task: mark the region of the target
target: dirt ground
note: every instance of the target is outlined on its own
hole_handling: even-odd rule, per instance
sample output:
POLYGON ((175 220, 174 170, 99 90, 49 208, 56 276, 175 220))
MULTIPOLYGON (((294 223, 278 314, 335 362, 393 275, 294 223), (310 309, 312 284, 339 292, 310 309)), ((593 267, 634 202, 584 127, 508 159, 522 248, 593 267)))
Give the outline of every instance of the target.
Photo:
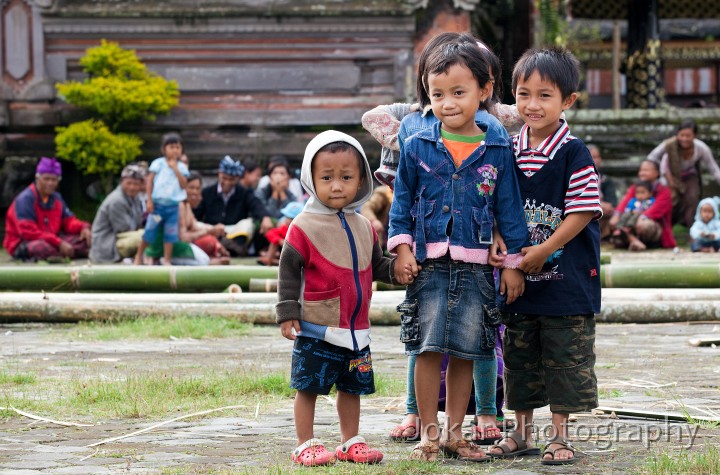
MULTIPOLYGON (((206 418, 175 422, 142 434, 90 449, 85 446, 110 437, 127 434, 163 420, 113 420, 91 421, 92 427, 66 427, 18 416, 0 421, 0 473, 25 474, 153 473, 286 473, 294 470, 288 457, 295 444, 291 399, 282 404, 259 404, 256 410, 224 411, 206 418)), ((597 370, 602 406, 720 416, 720 348, 688 346, 689 337, 719 333, 719 324, 707 324, 623 325, 598 325, 597 370)), ((81 362, 88 372, 109 370, 120 361, 129 371, 155 368, 170 371, 199 363, 211 370, 245 367, 264 372, 289 371, 291 343, 281 338, 276 327, 255 327, 249 335, 238 339, 145 341, 81 342, 72 340, 71 333, 46 325, 7 325, 0 327, 0 371, 33 372, 39 377, 70 378, 69 362, 81 362)), ((464 463, 445 461, 428 473, 640 473, 640 466, 657 453, 677 454, 684 450, 696 451, 706 444, 718 444, 720 429, 658 420, 614 418, 611 414, 578 414, 571 430, 581 458, 574 466, 555 468, 541 466, 537 457, 470 466, 464 463)), ((404 394, 393 397, 371 397, 363 400, 361 431, 373 445, 381 446, 386 455, 385 463, 357 473, 406 473, 399 462, 407 459, 411 445, 390 442, 386 436, 390 428, 402 419, 404 394)), ((396 327, 375 327, 372 347, 376 373, 403 379, 406 361, 396 327)), ((318 406, 317 435, 333 446, 339 443, 339 431, 332 401, 321 399, 318 406)), ((541 410, 537 422, 541 429, 549 422, 549 412, 541 410)), ((335 473, 347 473, 340 465, 335 473)))

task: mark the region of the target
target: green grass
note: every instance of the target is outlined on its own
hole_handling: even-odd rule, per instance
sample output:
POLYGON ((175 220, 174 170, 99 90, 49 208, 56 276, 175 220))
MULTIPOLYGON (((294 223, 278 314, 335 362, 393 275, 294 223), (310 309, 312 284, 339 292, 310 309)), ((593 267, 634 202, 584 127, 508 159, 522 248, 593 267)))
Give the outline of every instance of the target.
POLYGON ((450 473, 464 475, 475 475, 481 473, 490 473, 491 467, 482 467, 477 464, 467 464, 467 466, 444 466, 440 463, 431 463, 405 460, 393 461, 385 461, 381 464, 375 465, 368 465, 339 462, 333 465, 320 467, 310 467, 290 466, 289 455, 282 454, 281 458, 287 459, 274 465, 260 468, 256 467, 242 467, 223 469, 208 468, 204 469, 194 465, 167 468, 159 472, 164 475, 202 474, 209 475, 281 475, 292 473, 301 475, 324 474, 363 475, 373 474, 382 475, 431 475, 439 473, 450 473))
MULTIPOLYGON (((240 322, 236 319, 220 317, 215 318, 186 316, 178 316, 172 318, 152 317, 106 322, 80 322, 73 327, 72 335, 75 339, 107 341, 120 340, 187 338, 201 339, 210 338, 230 338, 248 335, 253 325, 240 322)), ((62 338, 67 338, 67 334, 62 332, 62 338)))
POLYGON ((14 384, 15 385, 28 385, 36 383, 36 376, 31 373, 8 373, 4 371, 0 371, 0 385, 14 384))
POLYGON ((622 397, 626 394, 625 392, 617 389, 603 389, 601 388, 598 395, 600 399, 606 399, 622 397))
POLYGON ((212 408, 233 405, 245 405, 253 409, 258 402, 266 403, 276 399, 287 398, 294 394, 294 390, 290 389, 287 376, 279 374, 241 374, 226 372, 210 372, 199 375, 173 375, 163 371, 150 371, 142 374, 136 374, 114 381, 73 381, 70 390, 71 395, 62 403, 73 413, 126 418, 158 417, 177 412, 194 412, 212 408))
POLYGON ((720 473, 720 452, 716 446, 711 445, 707 445, 697 450, 689 451, 684 450, 678 453, 671 454, 667 453, 658 454, 649 459, 642 468, 641 473, 645 475, 671 475, 682 474, 705 475, 714 475, 720 473))

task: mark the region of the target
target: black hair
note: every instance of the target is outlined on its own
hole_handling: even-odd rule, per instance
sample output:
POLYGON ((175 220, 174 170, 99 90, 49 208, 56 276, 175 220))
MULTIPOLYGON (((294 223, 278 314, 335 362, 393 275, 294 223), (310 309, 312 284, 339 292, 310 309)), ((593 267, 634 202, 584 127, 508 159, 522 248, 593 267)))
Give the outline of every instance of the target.
POLYGON ((187 183, 188 183, 195 180, 199 180, 201 183, 202 185, 202 177, 199 172, 195 171, 190 171, 189 175, 187 178, 187 183))
MULTIPOLYGON (((447 72, 450 67, 458 64, 466 66, 472 73, 480 88, 485 87, 488 82, 500 83, 500 70, 499 59, 488 49, 478 46, 478 41, 470 34, 457 34, 456 38, 439 44, 435 48, 428 52, 422 74, 422 82, 425 93, 422 100, 426 100, 430 103, 429 96, 427 92, 428 76, 432 74, 439 74, 447 72)), ((495 89, 493 86, 493 94, 483 101, 482 105, 485 109, 489 108, 491 102, 497 99, 495 89)))
POLYGON ((255 171, 259 166, 258 162, 253 158, 249 157, 242 160, 242 164, 244 167, 245 173, 251 173, 255 171))
POLYGON ((292 171, 287 160, 284 157, 280 160, 270 161, 267 168, 267 175, 270 175, 277 168, 281 167, 285 169, 288 175, 292 176, 292 171))
POLYGON ((687 129, 691 129, 696 136, 698 131, 696 123, 691 119, 683 119, 677 127, 676 133, 681 131, 682 130, 687 129))
POLYGON ((652 160, 646 159, 642 161, 641 164, 646 162, 652 164, 655 169, 658 173, 659 176, 660 174, 660 164, 652 160))
POLYGON ((651 192, 652 194, 653 185, 651 182, 643 180, 639 180, 634 183, 636 189, 639 188, 644 188, 651 192))
POLYGON ((362 179, 366 180, 366 172, 365 159, 358 149, 346 142, 342 141, 337 141, 326 144, 318 150, 313 158, 322 152, 333 154, 340 152, 352 151, 358 159, 358 163, 362 179))
POLYGON ((164 155, 165 151, 165 147, 170 144, 174 144, 176 143, 180 145, 184 152, 184 149, 181 137, 178 133, 174 132, 170 132, 163 135, 161 141, 161 151, 164 155))
POLYGON ((516 91, 518 83, 521 79, 525 81, 531 76, 533 72, 538 72, 542 79, 555 85, 560 91, 564 100, 579 89, 580 73, 580 67, 579 62, 573 54, 562 48, 550 47, 542 49, 529 49, 520 58, 513 69, 512 82, 512 90, 516 91))

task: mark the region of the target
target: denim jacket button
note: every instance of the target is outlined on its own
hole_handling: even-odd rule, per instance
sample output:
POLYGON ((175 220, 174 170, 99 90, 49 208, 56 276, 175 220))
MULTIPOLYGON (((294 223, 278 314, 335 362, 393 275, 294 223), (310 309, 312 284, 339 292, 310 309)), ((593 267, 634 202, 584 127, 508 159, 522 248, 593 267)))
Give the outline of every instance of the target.
POLYGON ((457 180, 459 179, 459 175, 457 174, 453 174, 452 177, 453 180, 457 180))
POLYGON ((444 212, 448 212, 450 210, 449 206, 445 205, 442 207, 442 211, 444 212))

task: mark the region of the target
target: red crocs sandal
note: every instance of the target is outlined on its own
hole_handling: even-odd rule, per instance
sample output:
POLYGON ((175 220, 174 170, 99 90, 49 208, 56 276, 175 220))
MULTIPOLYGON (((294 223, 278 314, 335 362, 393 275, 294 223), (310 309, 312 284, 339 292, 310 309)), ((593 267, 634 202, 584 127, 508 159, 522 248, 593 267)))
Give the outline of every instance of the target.
POLYGON ((319 466, 333 464, 336 460, 335 455, 333 454, 325 448, 323 443, 320 439, 312 438, 299 446, 292 452, 292 460, 294 463, 306 466, 319 466))
POLYGON ((370 449, 362 436, 354 436, 336 449, 336 456, 339 461, 347 461, 357 463, 364 463, 371 464, 378 463, 383 459, 383 455, 381 451, 376 449, 370 449))

